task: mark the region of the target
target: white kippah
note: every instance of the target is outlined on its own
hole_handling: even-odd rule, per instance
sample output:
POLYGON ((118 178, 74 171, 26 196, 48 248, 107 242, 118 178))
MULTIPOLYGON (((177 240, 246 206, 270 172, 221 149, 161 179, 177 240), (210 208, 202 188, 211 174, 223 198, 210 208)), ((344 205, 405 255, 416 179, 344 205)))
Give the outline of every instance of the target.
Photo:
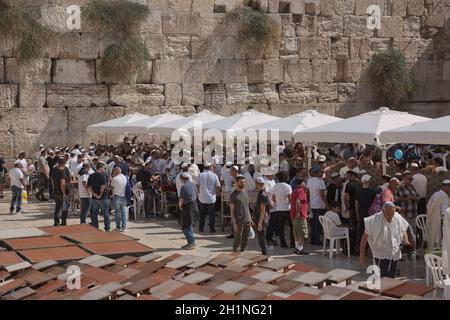
POLYGON ((189 179, 190 178, 190 174, 186 172, 183 172, 181 175, 181 177, 185 179, 189 179))

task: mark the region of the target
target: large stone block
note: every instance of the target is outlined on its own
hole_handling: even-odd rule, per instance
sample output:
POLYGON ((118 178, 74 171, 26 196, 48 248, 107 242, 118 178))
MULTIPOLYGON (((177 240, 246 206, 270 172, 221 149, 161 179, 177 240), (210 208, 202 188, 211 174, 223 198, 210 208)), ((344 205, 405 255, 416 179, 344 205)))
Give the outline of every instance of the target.
POLYGON ((151 82, 152 74, 152 70, 153 64, 151 61, 147 61, 144 66, 142 70, 140 70, 137 76, 136 83, 141 84, 150 84, 151 82))
POLYGON ((313 82, 318 83, 331 82, 333 81, 333 77, 332 60, 317 59, 313 59, 312 62, 312 78, 313 82))
POLYGON ((190 12, 192 8, 192 0, 167 0, 168 4, 168 11, 173 11, 190 12))
POLYGON ((320 13, 321 6, 320 5, 320 0, 305 0, 305 13, 308 15, 319 15, 320 13))
POLYGON ((356 2, 355 15, 360 16, 366 16, 368 7, 372 5, 376 5, 376 6, 380 7, 382 16, 385 15, 384 4, 385 6, 385 1, 383 0, 356 0, 356 2))
POLYGON ((95 71, 95 60, 80 60, 64 59, 60 59, 55 61, 55 65, 53 78, 53 82, 59 84, 96 84, 95 71))
POLYGON ((406 17, 407 13, 407 0, 396 0, 392 1, 392 14, 393 16, 397 16, 406 17))
POLYGON ((164 94, 164 86, 151 84, 139 84, 135 85, 110 85, 110 100, 111 104, 115 105, 128 107, 133 106, 160 106, 164 105, 165 101, 164 94))
POLYGON ((183 95, 182 100, 182 105, 186 105, 197 106, 203 105, 205 100, 204 95, 204 89, 203 84, 199 83, 186 83, 182 85, 182 91, 183 95))
POLYGON ((166 0, 148 0, 148 3, 150 11, 167 11, 168 9, 168 1, 166 0))
POLYGON ((338 101, 342 103, 347 102, 356 102, 356 100, 357 84, 353 83, 339 83, 337 84, 338 96, 338 101))
POLYGON ((383 17, 381 28, 377 33, 379 37, 384 37, 399 38, 403 37, 403 21, 402 17, 383 17))
POLYGON ((214 0, 192 0, 192 10, 193 12, 197 12, 212 13, 214 10, 214 0))
POLYGON ((24 84, 43 84, 51 82, 51 59, 34 59, 24 63, 15 58, 4 58, 5 68, 5 82, 11 83, 24 84))
POLYGON ((323 16, 330 17, 335 15, 335 0, 321 0, 320 3, 320 14, 323 16))
POLYGON ((312 72, 311 65, 309 60, 301 59, 286 59, 284 62, 284 83, 299 83, 310 82, 312 79, 312 72))
POLYGON ((421 25, 421 17, 411 16, 404 19, 404 36, 409 38, 412 37, 418 38, 420 37, 421 25))
POLYGON ((279 91, 280 103, 291 104, 302 103, 300 104, 309 103, 317 103, 318 93, 317 88, 315 88, 311 85, 307 84, 299 84, 293 83, 291 84, 281 84, 279 91))
POLYGON ((5 81, 4 74, 4 62, 3 57, 0 57, 0 83, 3 83, 5 81))
POLYGON ((291 5, 290 3, 291 8, 291 12, 292 14, 301 15, 305 13, 305 0, 291 0, 291 5))
MULTIPOLYGON (((214 11, 220 13, 227 12, 231 11, 236 8, 244 6, 243 5, 243 0, 215 0, 214 7, 214 11)), ((277 1, 279 0, 275 0, 273 1, 277 1)))
POLYGON ((371 53, 371 44, 369 39, 365 38, 350 38, 349 43, 349 50, 350 56, 353 60, 353 58, 358 58, 367 60, 370 59, 371 53))
POLYGON ((99 57, 100 53, 100 37, 98 34, 88 33, 82 33, 81 38, 81 54, 80 58, 85 59, 96 59, 99 57))
POLYGON ((248 99, 249 92, 248 87, 248 85, 243 83, 233 83, 229 84, 226 84, 227 102, 228 105, 239 104, 248 104, 249 100, 248 99))
POLYGON ((338 38, 343 36, 344 30, 344 18, 339 16, 335 16, 331 17, 319 17, 319 34, 323 37, 333 37, 338 38))
POLYGON ((46 102, 46 87, 44 84, 40 84, 30 85, 25 84, 19 86, 19 108, 41 108, 45 106, 46 102))
POLYGON ((200 13, 197 12, 193 13, 183 13, 171 14, 163 15, 163 33, 168 34, 180 34, 199 35, 200 31, 200 13))
POLYGON ((69 33, 64 33, 60 35, 60 39, 58 43, 59 52, 58 57, 64 59, 77 59, 81 57, 82 53, 81 34, 77 32, 71 32, 69 33))
POLYGON ((144 43, 147 49, 149 54, 149 58, 153 60, 156 59, 161 59, 165 57, 167 52, 166 47, 167 49, 166 40, 166 36, 161 34, 145 34, 143 38, 144 38, 144 43))
POLYGON ((175 83, 183 83, 185 72, 186 64, 186 60, 156 60, 153 66, 152 83, 160 84, 175 83))
POLYGON ((227 99, 225 85, 223 84, 212 84, 210 85, 205 85, 204 88, 204 92, 205 106, 210 106, 217 107, 226 105, 226 97, 227 99))
POLYGON ((318 35, 318 16, 303 15, 300 21, 296 25, 297 36, 302 37, 313 37, 318 35))
POLYGON ((326 58, 330 57, 331 42, 329 38, 299 38, 299 54, 300 58, 310 58, 308 59, 317 58, 326 58))
POLYGON ((293 22, 292 15, 282 15, 281 18, 281 33, 283 37, 296 37, 296 26, 293 22))
POLYGON ((47 87, 47 106, 52 108, 57 107, 79 107, 104 106, 108 105, 108 88, 103 85, 73 85, 53 84, 49 84, 47 87))
POLYGON ((344 18, 344 36, 351 37, 371 37, 373 33, 373 32, 368 29, 367 26, 367 18, 364 16, 349 16, 344 18))
POLYGON ((152 12, 148 15, 147 20, 140 24, 140 31, 141 33, 160 34, 162 33, 162 13, 160 12, 152 12))
POLYGON ((336 15, 344 16, 353 15, 355 14, 356 2, 356 0, 335 0, 335 11, 336 15))
POLYGON ((161 106, 160 109, 161 114, 169 112, 175 114, 176 114, 187 117, 194 115, 196 112, 196 110, 194 106, 161 106))
POLYGON ((338 92, 337 85, 338 84, 334 83, 332 84, 327 84, 319 85, 318 88, 318 103, 338 102, 338 92))
POLYGON ((296 55, 298 52, 298 38, 283 38, 282 41, 280 51, 280 55, 285 56, 296 55))
POLYGON ((273 59, 271 60, 249 60, 247 66, 247 76, 249 84, 270 83, 279 83, 283 82, 283 60, 273 59))
POLYGON ((405 55, 406 59, 416 59, 418 56, 418 43, 419 42, 414 39, 394 39, 393 44, 395 48, 397 48, 405 55))
POLYGON ((0 84, 0 109, 4 109, 5 108, 9 109, 17 107, 18 87, 17 85, 4 84, 0 84))
POLYGON ((165 93, 164 91, 165 99, 165 105, 168 106, 177 106, 181 105, 182 99, 182 86, 178 84, 166 84, 165 87, 165 93))
POLYGON ((191 55, 191 37, 189 36, 167 36, 167 52, 166 50, 167 57, 172 58, 178 59, 183 58, 189 58, 191 55))
POLYGON ((407 0, 407 15, 412 16, 421 16, 424 14, 425 8, 424 1, 422 0, 407 0))
POLYGON ((40 19, 39 19, 41 23, 48 26, 52 29, 58 32, 67 32, 68 30, 66 22, 68 18, 68 14, 66 12, 66 8, 60 5, 43 5, 39 7, 40 13, 40 19))
POLYGON ((248 88, 249 93, 248 96, 249 104, 254 105, 266 104, 270 104, 270 105, 279 103, 279 97, 277 89, 276 84, 258 84, 254 85, 249 85, 248 88))

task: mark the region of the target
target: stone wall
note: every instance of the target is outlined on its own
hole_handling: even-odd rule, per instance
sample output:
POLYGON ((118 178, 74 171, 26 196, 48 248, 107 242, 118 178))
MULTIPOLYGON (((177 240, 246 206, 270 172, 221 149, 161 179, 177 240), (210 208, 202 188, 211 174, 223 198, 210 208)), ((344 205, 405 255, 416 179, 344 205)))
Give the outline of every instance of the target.
POLYGON ((224 21, 225 13, 245 4, 246 0, 133 0, 150 6, 151 15, 139 30, 151 57, 146 67, 138 76, 136 85, 106 83, 102 77, 100 67, 104 51, 112 42, 111 35, 105 34, 82 17, 81 30, 69 31, 66 26, 66 6, 75 5, 84 6, 88 0, 11 0, 13 4, 29 6, 42 22, 52 26, 61 33, 61 40, 57 45, 46 48, 45 56, 23 65, 18 62, 16 53, 17 41, 0 34, 0 150, 0 154, 11 156, 21 149, 34 150, 38 144, 70 144, 100 140, 83 134, 87 125, 133 112, 139 112, 152 115, 168 111, 189 115, 206 108, 226 116, 244 110, 250 105, 261 111, 280 116, 285 116, 313 108, 332 115, 346 117, 377 108, 367 85, 366 69, 372 54, 391 45, 403 51, 414 74, 417 86, 412 97, 402 108, 421 114, 436 117, 450 113, 450 27, 450 1, 434 0, 266 0, 260 1, 280 27, 280 41, 266 51, 248 52, 240 42, 238 28, 224 21), (378 5, 382 12, 381 30, 368 31, 366 10, 371 5, 378 5))

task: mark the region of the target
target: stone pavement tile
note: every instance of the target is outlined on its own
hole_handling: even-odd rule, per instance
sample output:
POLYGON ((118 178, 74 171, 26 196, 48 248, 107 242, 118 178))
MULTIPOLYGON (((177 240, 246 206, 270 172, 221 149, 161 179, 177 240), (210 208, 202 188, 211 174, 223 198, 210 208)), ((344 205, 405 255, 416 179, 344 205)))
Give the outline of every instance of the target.
POLYGON ((17 238, 24 238, 42 236, 48 235, 48 233, 44 231, 37 228, 28 227, 26 228, 17 228, 5 230, 0 230, 0 240, 12 239, 17 238))
POLYGON ((105 242, 97 243, 81 244, 80 247, 93 254, 108 256, 118 256, 126 254, 129 255, 140 255, 153 252, 153 249, 149 247, 135 241, 117 241, 115 242, 105 242))
POLYGON ((35 237, 19 238, 4 240, 5 245, 12 250, 39 249, 40 248, 61 247, 74 245, 70 242, 58 236, 51 235, 49 236, 41 236, 35 237))
POLYGON ((68 235, 78 233, 85 233, 94 232, 101 233, 103 232, 99 230, 90 225, 86 224, 76 224, 72 225, 54 227, 53 226, 47 227, 40 227, 39 229, 43 232, 54 235, 68 235))
POLYGON ((236 294, 249 286, 246 284, 234 281, 227 281, 215 287, 217 289, 222 291, 226 293, 232 294, 236 294))
POLYGON ((317 300, 321 297, 318 296, 305 293, 299 292, 297 292, 287 298, 287 300, 317 300))
POLYGON ((219 300, 223 301, 230 300, 240 300, 242 299, 238 296, 233 294, 225 293, 221 293, 212 298, 212 300, 219 300))
POLYGON ((26 282, 24 280, 20 279, 10 279, 12 280, 8 280, 2 283, 0 283, 0 297, 5 295, 13 291, 26 286, 26 282))
POLYGON ((48 260, 54 260, 59 262, 66 261, 79 260, 90 256, 90 254, 82 249, 73 245, 68 247, 58 247, 42 249, 36 249, 22 250, 18 252, 32 263, 37 263, 48 260))
POLYGON ((91 232, 86 232, 69 234, 65 234, 64 237, 72 242, 85 244, 96 243, 112 242, 123 241, 128 241, 137 240, 136 238, 129 236, 116 232, 108 232, 95 231, 91 232))
POLYGON ((20 289, 13 292, 9 294, 2 297, 2 299, 7 300, 21 300, 25 298, 34 294, 35 292, 36 291, 28 287, 26 287, 21 289, 20 289))
POLYGON ((10 251, 6 252, 0 252, 0 267, 5 266, 16 264, 24 261, 23 259, 14 252, 10 251))
POLYGON ((267 293, 259 291, 253 290, 252 290, 248 288, 248 289, 243 290, 237 294, 242 300, 260 300, 266 297, 267 295, 267 293))

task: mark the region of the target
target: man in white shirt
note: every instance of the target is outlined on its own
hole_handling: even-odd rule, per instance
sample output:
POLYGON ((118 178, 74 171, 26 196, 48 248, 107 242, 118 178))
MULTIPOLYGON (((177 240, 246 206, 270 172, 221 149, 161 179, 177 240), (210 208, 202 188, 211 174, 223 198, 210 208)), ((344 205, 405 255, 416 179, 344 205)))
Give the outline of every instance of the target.
POLYGON ((287 160, 287 155, 283 152, 281 153, 280 154, 280 162, 279 167, 280 165, 279 171, 284 172, 289 175, 289 164, 287 160))
POLYGON ((365 225, 365 231, 361 240, 360 247, 360 263, 362 266, 365 262, 365 250, 368 242, 372 252, 376 264, 380 269, 380 277, 386 277, 395 278, 397 265, 398 262, 401 258, 401 251, 400 246, 402 243, 406 246, 411 246, 407 235, 408 223, 400 214, 396 212, 396 205, 391 202, 386 202, 383 206, 383 211, 372 216, 364 219, 365 225))
POLYGON ((418 210, 418 214, 425 214, 426 212, 426 208, 427 186, 428 182, 426 176, 420 173, 419 169, 419 165, 416 163, 412 163, 409 168, 410 171, 412 175, 413 179, 412 185, 413 185, 419 196, 418 210))
POLYGON ((84 161, 82 169, 78 173, 78 191, 80 199, 80 224, 86 224, 87 215, 90 210, 91 206, 92 196, 88 189, 87 184, 88 179, 90 175, 95 172, 91 167, 89 161, 84 161))
POLYGON ((227 162, 225 167, 222 168, 221 176, 221 180, 223 184, 224 188, 224 191, 231 194, 232 190, 233 178, 231 174, 232 163, 231 162, 227 162))
POLYGON ((277 175, 279 181, 273 189, 272 194, 272 200, 275 204, 277 226, 280 242, 281 248, 288 248, 284 233, 284 227, 287 221, 288 222, 290 231, 290 247, 295 249, 295 242, 292 222, 290 217, 292 188, 288 183, 288 175, 284 171, 280 171, 277 175))
POLYGON ((347 162, 347 165, 342 168, 341 169, 339 173, 342 178, 346 178, 345 177, 348 171, 352 171, 357 173, 358 174, 360 173, 360 169, 358 167, 358 161, 356 158, 352 157, 350 157, 347 162))
POLYGON ((122 232, 126 232, 126 212, 127 200, 125 196, 125 193, 128 181, 127 176, 123 175, 120 167, 116 166, 113 170, 112 176, 113 176, 112 180, 111 185, 113 189, 113 202, 115 211, 115 215, 116 231, 122 232))
POLYGON ((427 204, 427 243, 429 248, 433 248, 441 244, 442 236, 442 232, 441 219, 445 214, 450 205, 450 180, 443 181, 441 189, 433 194, 427 204))
POLYGON ((338 237, 345 236, 347 232, 348 228, 344 227, 342 223, 339 215, 340 211, 340 203, 338 202, 333 202, 331 205, 331 210, 327 211, 324 216, 324 217, 329 219, 332 223, 333 224, 331 227, 330 231, 330 235, 333 237, 338 237))
POLYGON ((72 177, 77 177, 78 175, 78 173, 81 169, 83 165, 83 155, 80 154, 70 160, 69 167, 70 173, 72 177))
POLYGON ((16 160, 14 163, 14 168, 9 171, 9 175, 11 180, 11 184, 12 198, 10 208, 10 214, 13 214, 15 209, 17 214, 22 213, 21 209, 22 197, 22 192, 25 187, 24 175, 21 169, 22 165, 20 160, 16 160))
POLYGON ((219 179, 217 175, 211 171, 212 167, 212 163, 204 163, 204 172, 200 173, 198 180, 199 190, 199 194, 198 198, 200 202, 200 215, 199 228, 200 232, 204 232, 205 220, 206 216, 208 216, 209 225, 210 233, 215 233, 215 213, 216 195, 220 190, 221 185, 219 179))
POLYGON ((325 195, 326 187, 325 183, 322 177, 322 172, 319 166, 315 166, 311 171, 311 176, 308 180, 307 185, 307 193, 309 194, 310 204, 313 216, 311 223, 311 244, 316 245, 323 245, 320 239, 321 229, 320 221, 319 220, 319 216, 324 215, 326 211, 327 207, 326 194, 325 195))

